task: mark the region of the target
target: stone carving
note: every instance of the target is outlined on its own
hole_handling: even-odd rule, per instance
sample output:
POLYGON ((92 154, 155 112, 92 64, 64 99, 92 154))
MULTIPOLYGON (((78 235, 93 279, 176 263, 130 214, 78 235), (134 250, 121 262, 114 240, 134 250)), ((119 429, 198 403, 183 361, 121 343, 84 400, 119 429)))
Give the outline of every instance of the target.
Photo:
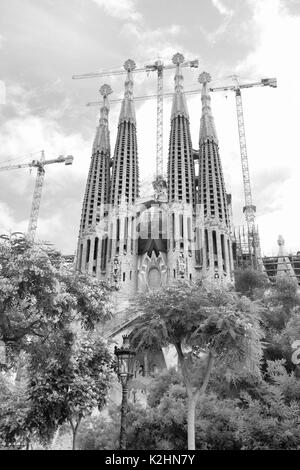
POLYGON ((118 257, 116 257, 113 259, 112 266, 112 279, 116 289, 118 289, 120 286, 120 282, 121 266, 118 257))
POLYGON ((158 175, 155 180, 152 184, 155 192, 154 197, 157 202, 167 202, 168 198, 167 191, 167 184, 163 176, 159 175, 158 175))
POLYGON ((108 95, 112 93, 112 89, 109 84, 106 84, 102 85, 99 91, 100 93, 103 97, 107 97, 108 95))
POLYGON ((165 256, 163 253, 159 253, 157 257, 153 250, 151 258, 146 253, 140 260, 140 267, 138 271, 138 286, 140 291, 154 290, 159 287, 166 285, 167 279, 167 268, 165 256), (152 275, 155 274, 155 276, 152 275))
POLYGON ((184 277, 186 270, 186 261, 184 255, 185 254, 181 251, 179 255, 177 263, 178 265, 178 274, 182 277, 184 277))
POLYGON ((135 69, 136 68, 136 64, 135 63, 132 59, 129 59, 125 61, 124 65, 124 69, 128 71, 129 72, 135 69))
POLYGON ((201 73, 198 78, 199 83, 203 84, 207 83, 211 81, 211 75, 205 71, 201 73))
POLYGON ((177 52, 172 58, 172 60, 173 64, 178 65, 182 64, 184 61, 184 57, 181 53, 177 52))

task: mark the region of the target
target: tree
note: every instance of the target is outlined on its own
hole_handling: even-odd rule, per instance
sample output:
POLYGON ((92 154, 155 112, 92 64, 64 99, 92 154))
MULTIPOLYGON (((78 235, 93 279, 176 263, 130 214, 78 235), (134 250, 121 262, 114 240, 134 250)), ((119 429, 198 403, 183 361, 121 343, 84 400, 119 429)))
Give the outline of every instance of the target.
POLYGON ((235 287, 236 291, 253 299, 255 297, 260 297, 268 285, 268 280, 267 276, 263 273, 259 271, 252 268, 247 268, 245 269, 237 269, 234 274, 235 274, 235 287))
POLYGON ((68 324, 78 320, 85 329, 92 329, 96 322, 102 321, 110 315, 108 304, 110 289, 106 284, 90 277, 79 273, 64 264, 60 254, 47 245, 30 242, 25 236, 8 238, 0 243, 0 287, 0 338, 5 342, 8 360, 8 366, 13 364, 21 351, 29 352, 36 341, 45 340, 51 332, 59 330, 68 324))
POLYGON ((110 316, 109 303, 110 287, 104 283, 75 271, 64 263, 60 254, 47 245, 33 243, 23 236, 13 236, 0 243, 0 338, 6 346, 7 362, 4 369, 16 369, 20 356, 25 357, 28 368, 23 397, 24 407, 20 399, 14 400, 14 391, 7 403, 5 418, 4 438, 12 447, 26 430, 26 436, 36 436, 44 442, 49 441, 59 423, 67 419, 74 424, 74 442, 81 417, 87 413, 95 403, 100 407, 105 400, 108 382, 110 357, 104 345, 89 339, 87 344, 80 342, 80 355, 76 345, 74 330, 80 331, 80 326, 85 330, 91 330, 110 316), (14 415, 19 413, 20 408, 20 420, 13 421, 14 415), (38 399, 45 404, 45 409, 39 405, 38 399), (87 350, 93 356, 88 359, 87 350), (63 391, 67 394, 62 402, 63 391), (13 433, 14 439, 9 438, 13 433))
POLYGON ((31 418, 38 430, 40 438, 49 440, 58 426, 66 422, 70 424, 72 432, 72 449, 76 450, 76 438, 80 424, 83 418, 91 414, 96 407, 101 410, 105 404, 114 366, 112 357, 107 348, 100 338, 90 333, 83 334, 73 342, 73 335, 66 331, 59 339, 53 337, 46 347, 39 347, 31 360, 29 368, 29 377, 28 394, 31 404, 31 418), (38 415, 38 421, 34 419, 38 415))
POLYGON ((2 372, 0 375, 0 400, 1 404, 0 411, 0 446, 7 447, 13 447, 19 449, 25 448, 28 449, 32 434, 27 425, 27 418, 30 407, 27 397, 26 388, 18 384, 15 385, 5 377, 2 372))
POLYGON ((259 375, 259 364, 261 357, 261 332, 259 327, 257 314, 258 306, 247 298, 241 298, 234 292, 225 288, 220 285, 180 283, 156 292, 140 296, 132 306, 132 310, 143 313, 134 323, 134 327, 131 336, 132 345, 138 350, 153 346, 157 348, 172 345, 176 348, 181 371, 188 398, 187 422, 188 426, 188 450, 195 450, 195 412, 198 401, 205 393, 213 370, 216 364, 222 364, 224 370, 229 374, 237 373, 244 369, 251 370, 259 375))
MULTIPOLYGON (((263 295, 262 301, 264 308, 261 317, 265 333, 265 339, 266 347, 264 351, 265 367, 268 360, 286 359, 286 364, 289 369, 293 368, 291 361, 291 339, 293 335, 292 331, 296 332, 297 319, 300 315, 300 301, 297 282, 287 276, 277 278, 276 283, 268 288, 263 295)), ((298 337, 293 338, 298 340, 298 337)), ((300 328, 298 330, 300 334, 300 328)))

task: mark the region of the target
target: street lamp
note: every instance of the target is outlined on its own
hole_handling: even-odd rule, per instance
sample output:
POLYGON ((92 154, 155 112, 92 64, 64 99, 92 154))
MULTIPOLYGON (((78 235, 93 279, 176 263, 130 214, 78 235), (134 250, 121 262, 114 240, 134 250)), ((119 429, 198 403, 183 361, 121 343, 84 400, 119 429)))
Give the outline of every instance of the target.
POLYGON ((122 394, 121 415, 120 438, 120 449, 126 449, 126 418, 128 406, 128 381, 132 378, 133 374, 133 368, 134 364, 135 352, 130 349, 129 338, 126 334, 123 337, 123 343, 120 349, 115 346, 115 354, 117 358, 117 368, 118 378, 122 386, 122 394))

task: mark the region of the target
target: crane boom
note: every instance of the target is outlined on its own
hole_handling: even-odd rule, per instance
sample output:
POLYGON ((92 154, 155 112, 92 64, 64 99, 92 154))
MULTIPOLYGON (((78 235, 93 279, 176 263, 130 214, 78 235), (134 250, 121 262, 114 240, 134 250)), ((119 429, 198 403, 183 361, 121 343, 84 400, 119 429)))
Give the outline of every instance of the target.
POLYGON ((71 165, 73 162, 73 156, 69 155, 65 157, 62 155, 55 159, 45 160, 45 156, 44 151, 42 151, 40 160, 34 160, 28 163, 12 165, 1 166, 0 171, 12 170, 16 169, 37 167, 37 174, 36 178, 30 215, 27 234, 28 238, 33 241, 34 240, 37 227, 38 218, 43 187, 45 172, 44 166, 55 163, 65 163, 65 165, 71 165))

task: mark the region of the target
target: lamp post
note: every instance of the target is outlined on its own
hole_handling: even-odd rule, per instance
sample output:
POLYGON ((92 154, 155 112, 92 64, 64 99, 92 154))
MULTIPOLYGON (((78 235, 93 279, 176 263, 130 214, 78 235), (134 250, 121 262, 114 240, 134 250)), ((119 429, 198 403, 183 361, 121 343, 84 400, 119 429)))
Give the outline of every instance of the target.
POLYGON ((122 386, 122 394, 121 415, 120 438, 120 449, 125 451, 126 447, 126 418, 128 406, 128 381, 132 378, 133 374, 133 368, 134 364, 135 352, 130 350, 129 338, 126 334, 123 337, 123 345, 119 348, 115 347, 115 354, 117 358, 117 368, 118 378, 122 386))

